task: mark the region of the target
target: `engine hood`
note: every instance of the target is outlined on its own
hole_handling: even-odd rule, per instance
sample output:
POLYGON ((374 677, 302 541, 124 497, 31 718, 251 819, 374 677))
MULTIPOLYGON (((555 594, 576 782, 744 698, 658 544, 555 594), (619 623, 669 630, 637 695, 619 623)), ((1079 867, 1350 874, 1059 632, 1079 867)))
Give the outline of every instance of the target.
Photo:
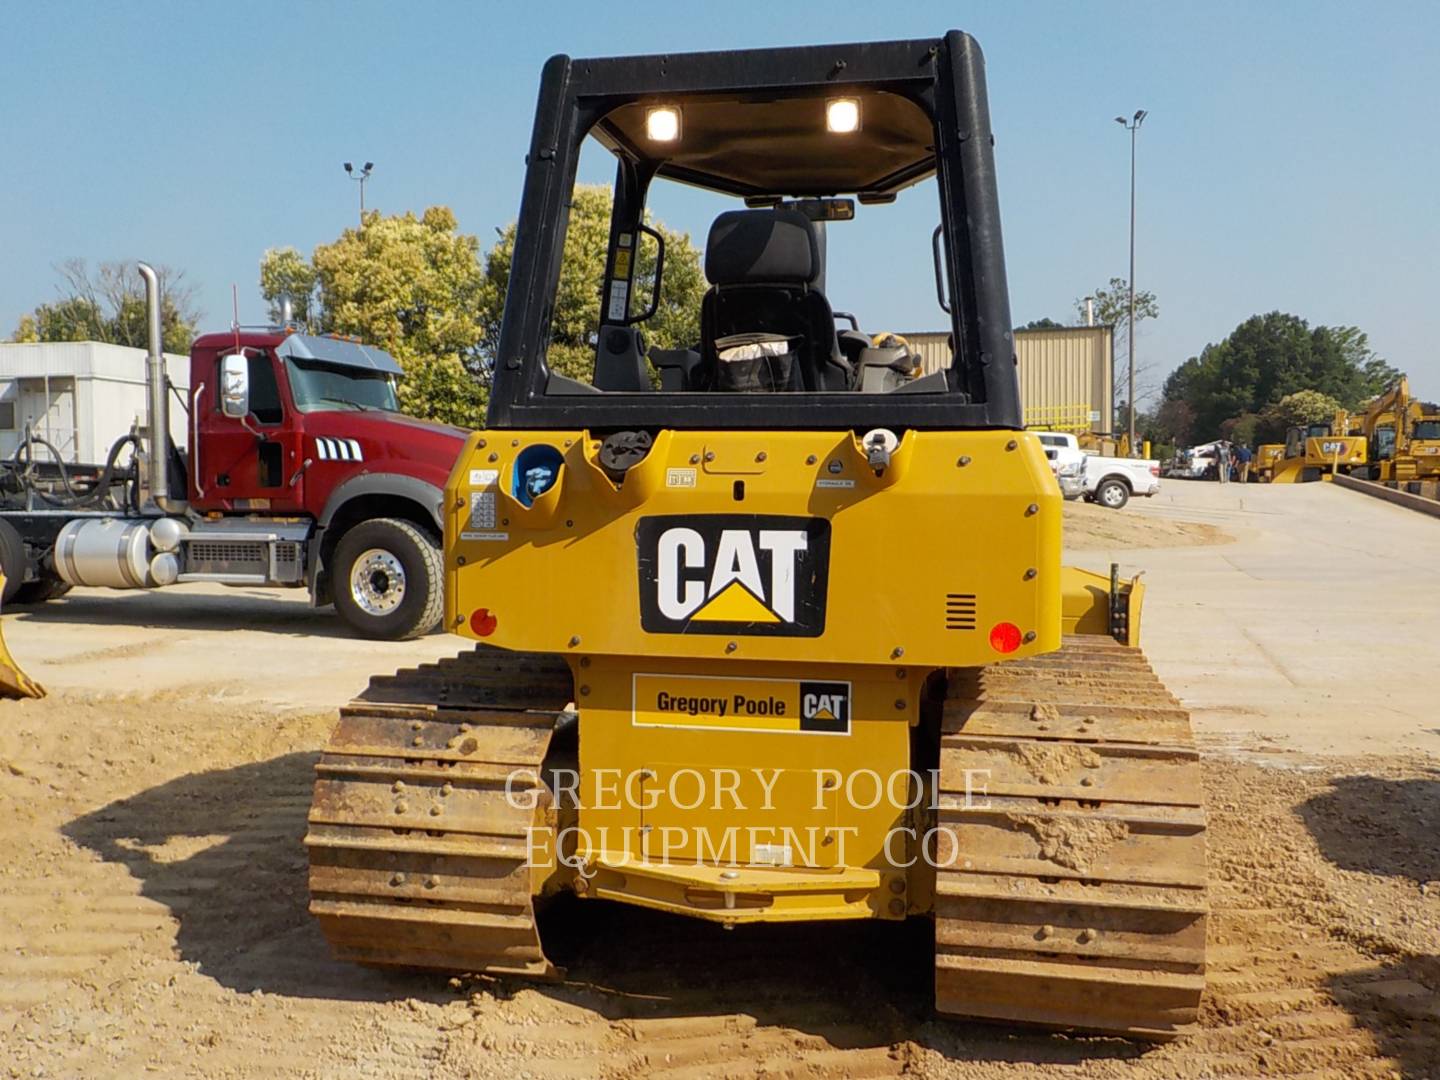
POLYGON ((378 411, 326 411, 304 414, 305 453, 314 460, 313 468, 339 465, 374 472, 394 471, 412 474, 442 484, 462 448, 468 432, 458 427, 426 421, 400 414, 378 411))

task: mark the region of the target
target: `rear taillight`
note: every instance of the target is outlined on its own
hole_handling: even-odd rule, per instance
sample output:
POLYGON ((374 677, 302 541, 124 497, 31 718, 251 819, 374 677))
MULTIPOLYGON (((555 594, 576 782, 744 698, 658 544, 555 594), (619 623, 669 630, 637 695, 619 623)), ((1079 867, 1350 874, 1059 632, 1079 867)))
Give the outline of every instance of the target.
POLYGON ((1021 631, 1014 623, 1002 622, 993 627, 989 636, 990 644, 994 650, 1003 654, 1008 654, 1017 650, 1021 644, 1022 638, 1021 631))
POLYGON ((1158 477, 1160 474, 1160 468, 1158 463, 1150 465, 1149 471, 1152 476, 1158 477))

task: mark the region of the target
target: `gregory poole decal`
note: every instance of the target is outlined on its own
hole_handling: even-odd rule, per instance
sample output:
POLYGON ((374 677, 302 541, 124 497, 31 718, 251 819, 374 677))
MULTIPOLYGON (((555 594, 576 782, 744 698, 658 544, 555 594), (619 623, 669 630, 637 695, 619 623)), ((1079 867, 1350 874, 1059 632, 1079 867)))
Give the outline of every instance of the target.
POLYGON ((655 633, 703 633, 814 637, 824 633, 830 529, 827 519, 763 515, 679 515, 642 518, 636 528, 641 619, 644 631, 655 633))
POLYGON ((633 676, 633 726, 652 727, 701 728, 716 730, 832 734, 846 735, 850 733, 852 684, 842 681, 820 681, 638 673, 633 676))

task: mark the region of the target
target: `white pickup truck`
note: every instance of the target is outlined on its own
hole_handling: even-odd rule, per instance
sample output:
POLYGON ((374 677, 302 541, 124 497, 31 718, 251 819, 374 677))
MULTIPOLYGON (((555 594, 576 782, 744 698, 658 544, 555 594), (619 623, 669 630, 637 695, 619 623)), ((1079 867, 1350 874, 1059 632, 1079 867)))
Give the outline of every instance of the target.
POLYGON ((1070 433, 1038 432, 1066 498, 1073 498, 1083 494, 1086 499, 1112 509, 1118 509, 1126 505, 1132 495, 1152 496, 1160 490, 1160 470, 1158 461, 1151 459, 1125 458, 1089 454, 1080 448, 1077 437, 1070 433))

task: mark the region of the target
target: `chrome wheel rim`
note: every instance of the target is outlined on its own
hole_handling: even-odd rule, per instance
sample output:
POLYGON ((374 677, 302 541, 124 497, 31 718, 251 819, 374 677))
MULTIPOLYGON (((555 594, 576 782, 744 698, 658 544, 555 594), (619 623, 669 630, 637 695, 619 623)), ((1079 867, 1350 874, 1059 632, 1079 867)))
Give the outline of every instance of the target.
POLYGON ((1112 485, 1107 487, 1102 496, 1105 505, 1111 508, 1115 508, 1122 504, 1123 498, 1123 494, 1118 487, 1112 485))
POLYGON ((351 595, 357 606, 368 615, 383 616, 392 613, 404 600, 406 585, 406 576, 402 565, 395 555, 383 549, 371 548, 362 553, 353 564, 350 580, 351 595))

